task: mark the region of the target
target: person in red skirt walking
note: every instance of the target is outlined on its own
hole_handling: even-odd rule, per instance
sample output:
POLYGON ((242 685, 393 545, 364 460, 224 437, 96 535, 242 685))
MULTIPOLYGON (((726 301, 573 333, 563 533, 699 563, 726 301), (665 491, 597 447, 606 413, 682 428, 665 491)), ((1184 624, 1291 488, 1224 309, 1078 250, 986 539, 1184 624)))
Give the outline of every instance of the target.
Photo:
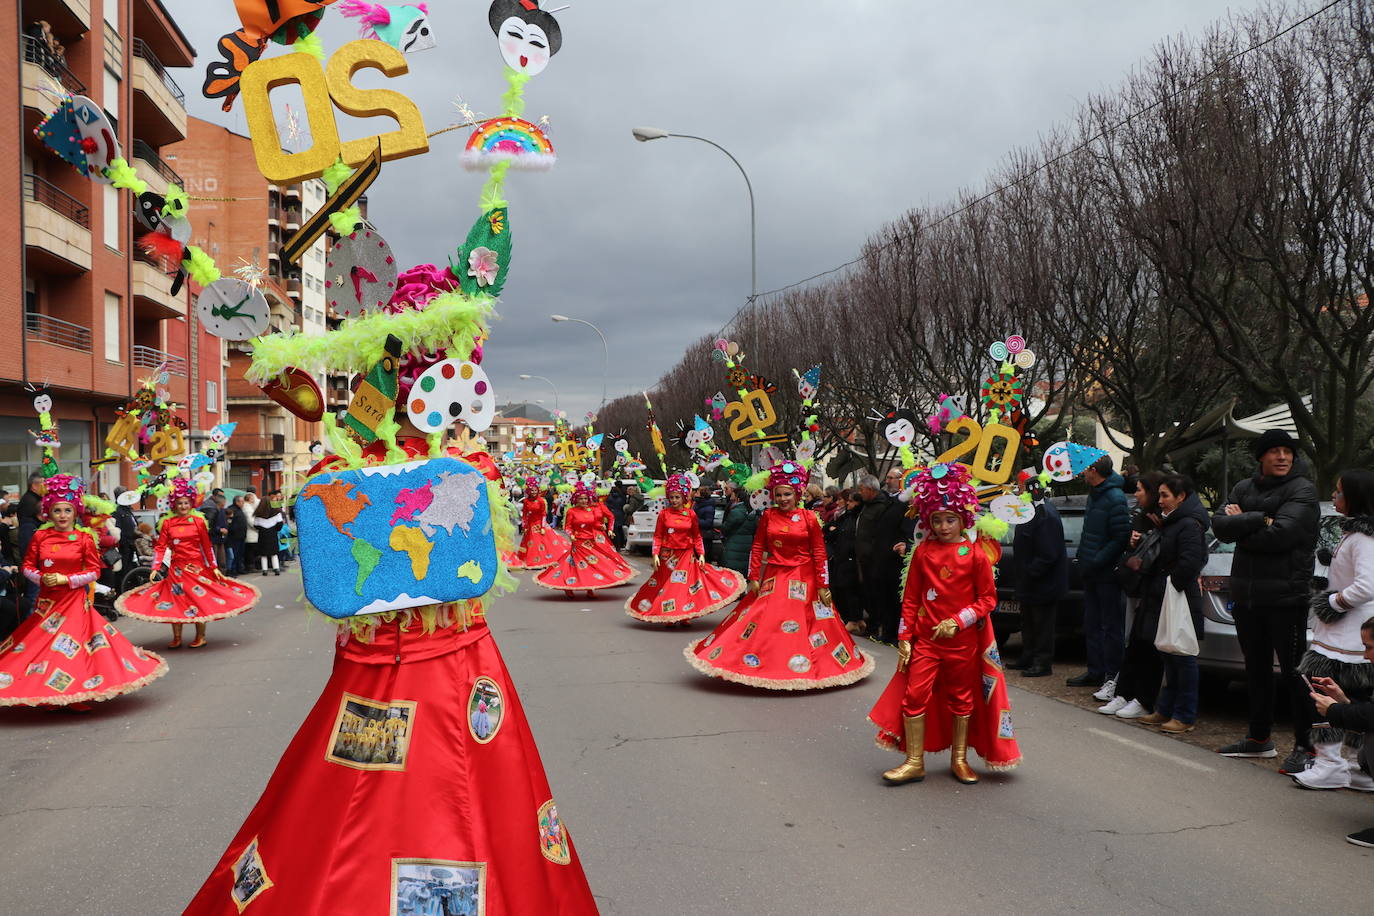
POLYGON ((910 555, 903 592, 897 671, 870 714, 881 747, 905 750, 906 761, 882 774, 887 782, 897 784, 924 780, 924 752, 951 748, 951 773, 962 784, 979 782, 966 760, 971 745, 993 770, 1009 770, 1022 761, 1011 722, 1005 679, 989 617, 997 602, 993 565, 1001 550, 996 541, 975 534, 975 515, 980 504, 967 467, 959 464, 938 464, 921 471, 914 480, 912 502, 927 535, 910 555))
POLYGON ((636 619, 653 623, 673 624, 712 614, 736 600, 744 592, 745 580, 738 572, 707 564, 698 516, 688 503, 692 489, 685 475, 673 474, 664 485, 668 506, 658 514, 652 549, 655 572, 625 605, 626 612, 636 619))
POLYGON ((189 648, 199 648, 206 644, 206 622, 239 615, 253 609, 260 597, 259 591, 250 584, 226 578, 217 566, 205 517, 193 509, 199 494, 193 482, 178 476, 172 483, 172 512, 160 521, 154 556, 154 569, 149 583, 120 596, 116 603, 116 610, 132 618, 171 625, 173 637, 167 648, 179 648, 182 644, 182 629, 186 622, 194 622, 196 635, 189 648))
POLYGON ((83 508, 84 488, 80 480, 67 474, 50 477, 40 504, 40 517, 48 521, 31 538, 21 567, 24 576, 39 587, 34 611, 0 647, 0 705, 55 706, 81 711, 89 708, 89 703, 109 699, 138 689, 167 673, 168 665, 160 656, 136 646, 94 610, 90 586, 100 575, 101 559, 94 531, 77 523, 83 508))
POLYGON ((589 596, 593 591, 625 584, 633 579, 636 571, 610 546, 610 513, 604 511, 604 506, 594 505, 594 490, 585 483, 579 482, 574 487, 571 506, 565 514, 564 529, 573 537, 569 548, 555 563, 541 572, 535 579, 536 584, 545 588, 564 591, 568 598, 575 597, 575 590, 586 590, 589 596))
POLYGON ((522 531, 521 543, 514 555, 514 562, 510 565, 516 569, 543 570, 554 564, 570 548, 570 538, 546 524, 547 505, 537 479, 531 476, 526 479, 523 499, 521 503, 522 531))
POLYGON ((762 513, 756 529, 749 565, 748 593, 729 616, 707 637, 691 644, 683 651, 688 662, 703 674, 766 689, 783 690, 819 689, 855 683, 873 672, 875 661, 857 648, 834 610, 829 591, 825 549, 819 520, 814 513, 799 507, 797 501, 810 476, 799 462, 787 460, 775 466, 766 474, 773 505, 762 513))

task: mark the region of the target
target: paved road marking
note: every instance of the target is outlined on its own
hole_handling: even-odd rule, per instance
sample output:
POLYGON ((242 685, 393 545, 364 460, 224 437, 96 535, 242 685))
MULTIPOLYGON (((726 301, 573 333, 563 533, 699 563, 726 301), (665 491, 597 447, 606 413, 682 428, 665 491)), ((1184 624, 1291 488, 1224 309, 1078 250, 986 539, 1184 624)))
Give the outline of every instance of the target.
POLYGON ((1172 761, 1186 767, 1208 773, 1216 773, 1215 769, 1197 762, 1183 758, 1120 735, 1107 731, 1091 727, 1086 730, 1094 734, 1108 738, 1149 754, 1172 761))

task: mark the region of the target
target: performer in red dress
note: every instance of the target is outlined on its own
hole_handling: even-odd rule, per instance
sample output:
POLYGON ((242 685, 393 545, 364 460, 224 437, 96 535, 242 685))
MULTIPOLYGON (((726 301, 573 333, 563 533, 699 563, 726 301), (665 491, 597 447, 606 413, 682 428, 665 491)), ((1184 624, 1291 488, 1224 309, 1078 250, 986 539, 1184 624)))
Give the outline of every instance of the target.
POLYGON ((768 484, 774 504, 759 518, 750 558, 748 592, 733 611, 708 637, 690 644, 683 652, 689 663, 704 674, 767 689, 794 690, 826 688, 854 683, 872 673, 875 661, 857 648, 835 612, 829 591, 825 550, 819 521, 813 513, 797 506, 797 498, 810 476, 799 462, 785 461, 770 470, 768 484))
POLYGON ((593 591, 625 584, 634 578, 635 571, 610 544, 610 513, 602 506, 593 506, 594 492, 587 484, 579 482, 574 489, 571 506, 566 513, 564 527, 573 539, 569 548, 555 563, 541 572, 534 580, 539 586, 553 590, 563 589, 569 598, 575 597, 575 590, 593 591))
POLYGON ((915 782, 924 779, 924 753, 951 747, 951 771, 958 781, 971 785, 979 780, 966 761, 970 744, 993 770, 1009 770, 1020 763, 1021 756, 1015 740, 1003 671, 989 617, 997 602, 993 565, 1001 550, 995 541, 982 537, 972 542, 964 532, 973 530, 978 498, 965 465, 947 464, 922 470, 915 480, 913 502, 928 535, 911 553, 904 585, 897 671, 869 716, 879 730, 878 745, 906 751, 906 762, 882 774, 891 783, 915 782))
POLYGON ((744 592, 745 580, 738 572, 707 564, 697 515, 687 503, 691 489, 684 475, 674 474, 666 481, 665 492, 669 505, 658 514, 653 543, 654 573, 625 605, 628 614, 637 619, 654 623, 680 623, 714 613, 737 599, 744 592))
POLYGON ((260 592, 252 585, 227 578, 218 570, 204 517, 193 510, 196 488, 190 480, 179 477, 173 480, 172 513, 160 520, 158 540, 154 549, 154 570, 149 583, 120 596, 115 605, 119 612, 135 619, 171 624, 173 637, 167 648, 179 648, 182 644, 182 627, 187 621, 195 623, 196 638, 188 645, 195 649, 206 644, 206 622, 235 616, 253 608, 259 599, 260 592))
POLYGON ((0 705, 61 706, 76 709, 89 708, 87 704, 135 691, 168 671, 167 663, 159 656, 135 646, 94 610, 90 585, 100 576, 101 560, 94 532, 76 524, 83 501, 82 481, 66 474, 49 478, 41 504, 42 515, 51 521, 34 534, 23 562, 23 576, 40 585, 35 610, 0 647, 0 705))
POLYGON ((514 556, 513 568, 521 569, 542 570, 554 564, 570 548, 570 538, 546 524, 547 505, 537 479, 530 477, 526 479, 524 497, 521 504, 522 534, 521 543, 514 556))

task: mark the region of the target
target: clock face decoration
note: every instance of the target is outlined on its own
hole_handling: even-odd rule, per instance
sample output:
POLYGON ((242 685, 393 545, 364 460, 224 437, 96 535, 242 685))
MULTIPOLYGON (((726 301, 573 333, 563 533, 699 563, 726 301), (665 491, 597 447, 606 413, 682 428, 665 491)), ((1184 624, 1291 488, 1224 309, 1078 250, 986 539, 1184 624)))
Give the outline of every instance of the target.
POLYGON ((230 340, 248 340, 266 332, 269 325, 269 306, 262 292, 245 281, 236 278, 222 277, 205 287, 197 301, 197 312, 202 323, 212 334, 230 340))
POLYGON ((382 237, 371 229, 361 228, 332 245, 327 259, 326 296, 329 305, 340 317, 352 317, 366 312, 379 310, 389 302, 396 289, 398 269, 390 248, 382 237))

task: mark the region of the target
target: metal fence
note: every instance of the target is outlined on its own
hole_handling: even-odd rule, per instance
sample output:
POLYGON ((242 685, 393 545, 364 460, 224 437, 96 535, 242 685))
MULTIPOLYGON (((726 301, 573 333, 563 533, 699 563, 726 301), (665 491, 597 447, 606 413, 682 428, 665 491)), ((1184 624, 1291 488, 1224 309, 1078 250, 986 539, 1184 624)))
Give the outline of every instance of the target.
POLYGON ((185 105, 185 96, 183 91, 163 66, 156 56, 143 40, 135 38, 133 43, 132 52, 134 56, 145 60, 159 77, 163 84, 179 103, 185 105))
POLYGON ((86 86, 66 67, 63 59, 55 53, 41 40, 29 35, 21 35, 21 53, 25 62, 36 64, 57 80, 66 91, 73 94, 86 94, 86 86))
POLYGON ((143 140, 135 139, 132 145, 133 156, 152 166, 156 172, 164 178, 184 188, 184 184, 180 175, 161 158, 153 147, 143 140))
POLYGON ((37 312, 25 312, 25 332, 27 337, 66 348, 89 353, 92 349, 92 336, 89 328, 37 312))
POLYGON ((167 373, 187 378, 187 361, 183 358, 154 348, 135 344, 132 348, 132 363, 134 367, 154 370, 165 365, 167 373))
POLYGON ((24 198, 40 203, 85 228, 90 229, 90 215, 89 208, 78 200, 44 179, 32 173, 26 173, 23 177, 24 198))

